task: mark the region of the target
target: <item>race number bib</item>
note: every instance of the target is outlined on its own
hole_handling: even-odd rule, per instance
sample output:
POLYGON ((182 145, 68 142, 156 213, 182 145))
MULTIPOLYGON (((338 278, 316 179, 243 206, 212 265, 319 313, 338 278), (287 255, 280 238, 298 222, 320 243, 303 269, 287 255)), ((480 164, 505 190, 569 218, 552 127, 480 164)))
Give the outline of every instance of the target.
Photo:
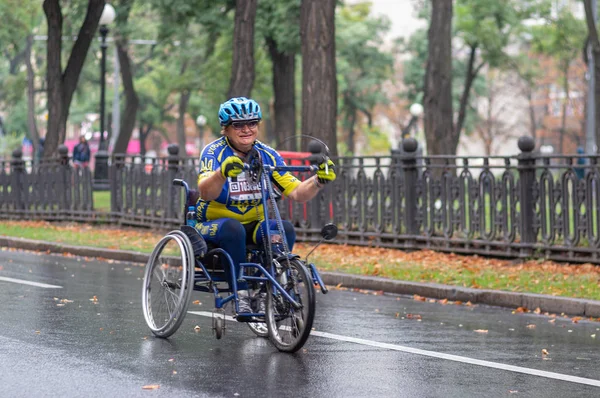
POLYGON ((253 184, 248 180, 245 172, 242 172, 234 181, 230 180, 229 185, 230 199, 236 202, 243 202, 252 201, 251 203, 257 203, 253 201, 255 201, 262 199, 262 194, 261 189, 259 184, 253 184))

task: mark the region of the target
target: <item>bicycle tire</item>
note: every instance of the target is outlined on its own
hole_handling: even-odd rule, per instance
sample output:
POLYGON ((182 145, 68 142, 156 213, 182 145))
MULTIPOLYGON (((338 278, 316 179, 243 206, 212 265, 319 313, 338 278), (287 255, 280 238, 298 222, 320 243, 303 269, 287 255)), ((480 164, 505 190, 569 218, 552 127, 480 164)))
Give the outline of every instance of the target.
POLYGON ((290 296, 302 305, 301 309, 295 310, 289 301, 278 291, 273 289, 270 282, 267 297, 266 320, 270 340, 279 351, 293 353, 303 347, 310 334, 315 314, 315 292, 310 273, 301 261, 292 258, 284 269, 278 281, 290 296), (288 280, 283 280, 282 276, 288 280))

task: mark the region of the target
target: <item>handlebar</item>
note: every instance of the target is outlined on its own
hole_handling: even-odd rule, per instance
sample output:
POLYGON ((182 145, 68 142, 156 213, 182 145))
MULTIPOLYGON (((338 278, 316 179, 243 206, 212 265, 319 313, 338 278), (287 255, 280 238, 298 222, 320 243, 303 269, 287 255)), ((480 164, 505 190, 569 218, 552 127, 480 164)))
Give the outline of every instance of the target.
MULTIPOLYGON (((295 172, 315 172, 318 170, 318 166, 314 165, 294 166, 278 166, 262 165, 263 170, 269 172, 277 171, 281 171, 288 172, 286 171, 295 172)), ((173 179, 172 184, 175 186, 182 186, 185 190, 186 197, 187 199, 190 193, 190 188, 187 182, 182 179, 173 179)), ((244 164, 244 170, 249 170, 253 167, 248 164, 244 164)))
MULTIPOLYGON (((275 171, 281 171, 288 172, 286 171, 295 172, 315 172, 318 170, 318 166, 314 165, 302 166, 278 166, 262 165, 263 170, 270 172, 275 171)), ((253 167, 247 164, 244 164, 244 170, 251 170, 253 167)))

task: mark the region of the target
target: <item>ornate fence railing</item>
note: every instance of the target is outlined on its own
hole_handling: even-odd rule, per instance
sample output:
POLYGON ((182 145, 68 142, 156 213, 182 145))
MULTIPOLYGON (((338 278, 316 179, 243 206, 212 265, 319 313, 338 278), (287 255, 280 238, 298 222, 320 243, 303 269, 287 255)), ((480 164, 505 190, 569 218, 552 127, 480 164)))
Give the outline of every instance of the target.
MULTIPOLYGON (((532 138, 524 137, 519 140, 520 155, 501 157, 417 156, 415 140, 404 140, 402 155, 378 157, 342 157, 335 159, 338 178, 309 203, 301 204, 284 199, 278 203, 283 216, 295 224, 299 240, 319 240, 318 232, 324 223, 333 222, 340 228, 336 242, 343 243, 405 249, 427 248, 442 251, 510 257, 542 257, 563 261, 600 263, 600 181, 599 156, 564 155, 550 156, 535 153, 532 138)), ((91 174, 88 169, 73 169, 64 151, 56 162, 42 167, 29 165, 16 156, 9 162, 3 162, 0 174, 0 218, 91 221, 98 220, 126 225, 160 228, 174 228, 182 222, 183 197, 181 189, 172 185, 173 178, 182 178, 195 187, 198 159, 179 158, 177 146, 172 145, 166 158, 114 155, 110 168, 111 212, 101 214, 93 210, 91 174)), ((309 161, 301 159, 290 159, 295 163, 309 161)))

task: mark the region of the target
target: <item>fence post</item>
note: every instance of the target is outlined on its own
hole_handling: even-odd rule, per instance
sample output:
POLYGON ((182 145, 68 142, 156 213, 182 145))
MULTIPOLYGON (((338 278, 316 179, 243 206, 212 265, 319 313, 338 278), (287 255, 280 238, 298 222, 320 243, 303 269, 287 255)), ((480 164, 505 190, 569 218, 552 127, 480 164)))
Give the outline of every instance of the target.
MULTIPOLYGON (((417 194, 416 187, 418 180, 418 171, 416 165, 416 151, 419 143, 413 138, 407 138, 402 140, 402 146, 403 152, 400 158, 402 165, 402 174, 404 182, 404 196, 405 200, 404 221, 407 235, 419 235, 419 227, 417 221, 417 194)), ((407 241, 406 246, 413 246, 413 241, 407 241)))
POLYGON ((11 175, 12 179, 11 184, 11 189, 13 201, 13 206, 14 210, 20 210, 25 209, 25 190, 23 189, 23 185, 26 172, 25 167, 25 163, 22 158, 22 149, 16 149, 12 152, 11 167, 11 175))
MULTIPOLYGON (((523 136, 518 139, 518 146, 522 153, 518 155, 520 190, 520 198, 519 202, 520 206, 520 242, 523 244, 533 244, 536 240, 534 224, 534 194, 535 172, 535 157, 532 152, 535 147, 535 142, 531 136, 523 136)), ((532 252, 531 248, 522 247, 520 251, 522 257, 530 256, 532 252)))
POLYGON ((59 190, 61 194, 61 204, 60 209, 64 211, 70 210, 70 205, 71 191, 72 187, 70 175, 70 167, 69 160, 68 147, 64 145, 60 145, 58 148, 59 160, 60 165, 58 166, 60 170, 61 179, 60 180, 61 186, 59 190))
POLYGON ((167 182, 169 195, 168 206, 169 212, 168 210, 167 218, 177 218, 182 208, 180 201, 180 188, 173 186, 172 182, 177 176, 179 169, 180 158, 179 157, 179 146, 176 144, 170 144, 167 148, 168 153, 167 164, 167 182))

